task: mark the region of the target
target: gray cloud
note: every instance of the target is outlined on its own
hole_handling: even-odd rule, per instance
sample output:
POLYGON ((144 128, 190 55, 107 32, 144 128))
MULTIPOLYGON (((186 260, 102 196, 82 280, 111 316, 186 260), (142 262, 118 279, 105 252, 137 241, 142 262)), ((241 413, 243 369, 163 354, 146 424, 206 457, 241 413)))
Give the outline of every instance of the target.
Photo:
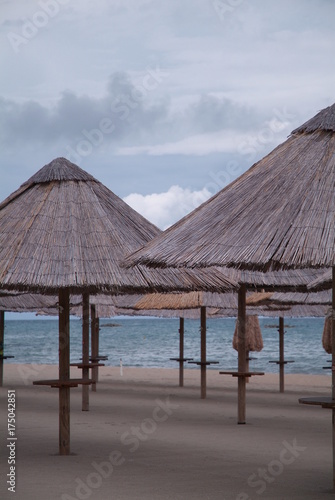
POLYGON ((0 54, 1 79, 0 88, 1 197, 5 196, 42 166, 57 156, 66 156, 73 151, 70 159, 89 171, 118 194, 124 196, 132 192, 144 194, 168 192, 172 184, 199 191, 208 183, 211 193, 217 188, 215 178, 229 182, 233 177, 226 168, 232 160, 238 164, 240 173, 286 138, 291 130, 333 102, 334 74, 331 57, 335 41, 333 26, 335 3, 329 0, 237 1, 190 0, 162 2, 150 0, 104 0, 95 3, 88 0, 57 1, 60 11, 43 23, 36 13, 42 9, 40 0, 1 1, 0 33, 4 42, 0 54), (16 51, 8 37, 10 32, 26 37, 16 51), (35 23, 37 29, 29 37, 24 28, 26 21, 35 23), (145 68, 161 68, 155 79, 145 68), (223 7, 218 13, 214 5, 223 7))
POLYGON ((144 75, 142 85, 134 84, 126 73, 117 72, 111 76, 108 82, 105 97, 97 98, 86 95, 80 96, 69 90, 63 92, 54 107, 46 107, 36 101, 17 102, 2 98, 0 102, 0 119, 1 139, 4 149, 27 143, 60 143, 65 144, 84 139, 87 134, 96 129, 103 129, 104 139, 107 144, 142 144, 178 140, 194 134, 210 132, 224 129, 247 130, 260 124, 264 117, 256 110, 224 98, 216 97, 212 95, 203 95, 183 109, 171 111, 168 99, 157 99, 151 94, 155 89, 155 80, 148 74, 144 75))

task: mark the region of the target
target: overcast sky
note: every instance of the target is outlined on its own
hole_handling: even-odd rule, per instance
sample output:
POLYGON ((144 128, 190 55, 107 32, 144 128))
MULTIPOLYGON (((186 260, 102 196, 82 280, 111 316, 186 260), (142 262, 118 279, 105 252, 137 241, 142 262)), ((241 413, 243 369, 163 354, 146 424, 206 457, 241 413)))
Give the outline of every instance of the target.
POLYGON ((1 53, 0 106, 1 173, 0 200, 4 198, 46 163, 63 155, 89 172, 158 226, 164 229, 212 195, 287 138, 291 131, 323 108, 335 102, 335 32, 334 28, 335 4, 332 0, 146 0, 0 0, 1 53))

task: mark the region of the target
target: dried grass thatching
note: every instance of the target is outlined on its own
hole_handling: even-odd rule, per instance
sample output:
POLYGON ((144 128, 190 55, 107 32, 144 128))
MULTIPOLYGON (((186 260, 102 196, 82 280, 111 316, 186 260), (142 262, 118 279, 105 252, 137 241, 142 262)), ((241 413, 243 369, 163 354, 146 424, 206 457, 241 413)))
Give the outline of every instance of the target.
POLYGON ((37 311, 41 308, 46 310, 50 310, 50 314, 53 314, 52 310, 57 311, 58 301, 58 296, 47 296, 40 294, 20 293, 16 292, 12 292, 7 294, 2 292, 0 296, 0 311, 21 312, 33 312, 37 311))
POLYGON ((335 198, 332 193, 335 179, 335 103, 294 131, 289 138, 232 183, 134 254, 128 262, 153 266, 195 267, 214 266, 237 266, 241 268, 263 270, 287 268, 329 267, 335 265, 335 198))
POLYGON ((227 293, 225 294, 200 292, 190 292, 188 293, 153 294, 147 294, 142 297, 134 305, 135 309, 143 310, 158 309, 182 310, 191 309, 197 309, 203 306, 213 308, 237 308, 237 299, 236 294, 227 293))
POLYGON ((60 288, 69 288, 72 293, 90 292, 129 293, 151 291, 191 290, 209 286, 209 289, 232 289, 232 281, 216 273, 200 273, 190 270, 186 272, 163 270, 149 270, 140 266, 127 270, 121 265, 125 255, 136 250, 161 232, 154 226, 93 177, 64 158, 58 158, 45 166, 0 204, 0 287, 7 289, 55 294, 60 288))
POLYGON ((307 287, 309 291, 316 291, 329 290, 332 286, 332 269, 327 269, 326 271, 319 273, 318 274, 313 280, 311 280, 307 287))
POLYGON ((262 305, 289 306, 298 304, 315 305, 320 304, 327 305, 331 305, 331 292, 327 290, 326 291, 306 293, 288 292, 283 293, 281 292, 255 292, 247 298, 247 305, 253 306, 262 305))
MULTIPOLYGON (((258 316, 252 315, 246 315, 246 328, 245 347, 246 351, 255 352, 260 352, 263 348, 263 340, 260 327, 258 316)), ((232 345, 237 352, 239 349, 238 321, 236 321, 235 328, 232 345)))
POLYGON ((255 292, 247 297, 246 301, 246 305, 249 306, 255 306, 269 303, 272 296, 273 296, 273 292, 255 292))
MULTIPOLYGON (((250 315, 255 315, 267 317, 288 317, 286 318, 295 317, 299 317, 303 318, 310 317, 325 317, 329 310, 329 307, 325 305, 283 305, 279 306, 273 305, 260 305, 258 306, 248 306, 247 310, 250 315)), ((237 317, 237 311, 234 307, 233 309, 223 309, 218 311, 218 317, 237 317)))
POLYGON ((286 292, 290 291, 295 292, 301 292, 306 293, 308 289, 308 285, 320 275, 320 271, 317 269, 294 269, 263 272, 257 271, 249 271, 223 267, 214 267, 210 266, 211 267, 205 269, 215 269, 219 275, 220 271, 226 276, 240 284, 245 284, 248 289, 262 290, 266 292, 275 290, 274 288, 278 291, 286 292))

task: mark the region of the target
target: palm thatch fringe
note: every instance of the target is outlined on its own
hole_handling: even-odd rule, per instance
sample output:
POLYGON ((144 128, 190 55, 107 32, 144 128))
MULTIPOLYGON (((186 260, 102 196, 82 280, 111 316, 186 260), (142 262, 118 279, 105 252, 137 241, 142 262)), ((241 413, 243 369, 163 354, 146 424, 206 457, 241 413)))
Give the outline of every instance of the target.
MULTIPOLYGON (((258 316, 251 315, 247 315, 246 318, 246 340, 245 338, 246 351, 255 352, 260 352, 263 348, 263 340, 260 327, 258 316)), ((233 339, 232 345, 237 352, 239 349, 238 321, 236 321, 233 339)))

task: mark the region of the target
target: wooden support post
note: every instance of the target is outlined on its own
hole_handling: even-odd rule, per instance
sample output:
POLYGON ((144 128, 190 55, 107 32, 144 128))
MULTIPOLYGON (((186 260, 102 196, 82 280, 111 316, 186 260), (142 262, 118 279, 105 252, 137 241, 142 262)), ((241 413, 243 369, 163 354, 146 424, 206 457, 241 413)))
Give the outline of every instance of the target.
MULTIPOLYGON (((95 325, 95 348, 98 358, 99 356, 100 349, 99 345, 100 329, 100 319, 96 314, 95 325)), ((99 368, 97 365, 96 370, 96 382, 98 382, 99 378, 99 368)))
POLYGON ((184 382, 184 331, 184 318, 180 316, 179 325, 179 359, 180 357, 179 366, 179 386, 183 388, 184 382))
POLYGON ((0 311, 0 387, 4 386, 3 385, 3 370, 4 342, 4 311, 0 311))
MULTIPOLYGON (((68 381, 70 378, 70 332, 69 323, 70 319, 69 292, 67 289, 60 289, 59 292, 59 381, 68 381)), ((70 455, 70 388, 63 386, 59 388, 59 451, 60 455, 70 455)))
POLYGON ((206 341, 206 307, 202 306, 201 309, 201 329, 200 327, 201 335, 201 399, 205 399, 206 397, 206 341))
MULTIPOLYGON (((332 400, 335 400, 335 265, 332 268, 332 322, 331 326, 332 340, 332 400)), ((335 410, 333 407, 332 412, 332 445, 333 451, 332 449, 333 455, 333 487, 335 491, 335 410)))
MULTIPOLYGON (((246 371, 249 372, 249 361, 250 351, 246 351, 246 371)), ((246 383, 249 383, 249 380, 251 379, 247 378, 246 379, 246 383)))
MULTIPOLYGON (((245 373, 246 371, 246 289, 245 285, 241 285, 238 294, 238 364, 238 372, 245 373)), ((246 380, 245 376, 238 377, 238 424, 246 424, 246 380)))
POLYGON ((279 367, 279 378, 280 392, 283 393, 284 391, 284 319, 283 317, 279 317, 279 362, 280 360, 279 367))
MULTIPOLYGON (((89 299, 89 293, 85 292, 82 297, 82 309, 83 307, 82 315, 82 361, 84 365, 88 365, 89 361, 89 332, 90 322, 89 299)), ((82 411, 89 411, 89 386, 84 384, 82 386, 82 411)), ((82 377, 84 381, 89 379, 89 366, 84 366, 82 370, 82 377)))
MULTIPOLYGON (((96 360, 98 353, 96 347, 97 347, 96 338, 96 307, 92 303, 91 308, 91 354, 92 360, 96 360)), ((96 384, 98 376, 98 367, 93 367, 92 370, 92 391, 96 392, 96 384)))

